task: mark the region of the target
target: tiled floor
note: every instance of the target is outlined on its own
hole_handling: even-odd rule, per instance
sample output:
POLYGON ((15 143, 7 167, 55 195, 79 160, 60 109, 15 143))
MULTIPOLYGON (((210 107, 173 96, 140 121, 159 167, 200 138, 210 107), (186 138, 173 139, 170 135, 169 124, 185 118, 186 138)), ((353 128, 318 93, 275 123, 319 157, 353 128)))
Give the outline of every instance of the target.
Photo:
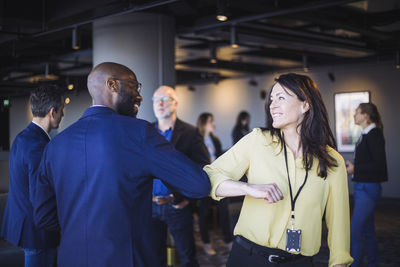
MULTIPOLYGON (((376 227, 379 245, 380 262, 379 266, 386 267, 400 267, 400 254, 399 250, 400 246, 400 200, 383 199, 379 204, 376 213, 376 227)), ((211 241, 218 254, 210 257, 204 253, 201 246, 200 238, 198 233, 195 234, 196 238, 197 252, 199 262, 201 267, 218 267, 225 266, 229 254, 226 250, 222 240, 220 232, 216 230, 212 230, 210 234, 211 241)), ((5 241, 0 240, 0 267, 23 267, 23 254, 21 251, 6 245, 5 241)), ((315 267, 327 267, 329 252, 326 243, 326 238, 324 236, 320 252, 314 259, 315 267)))

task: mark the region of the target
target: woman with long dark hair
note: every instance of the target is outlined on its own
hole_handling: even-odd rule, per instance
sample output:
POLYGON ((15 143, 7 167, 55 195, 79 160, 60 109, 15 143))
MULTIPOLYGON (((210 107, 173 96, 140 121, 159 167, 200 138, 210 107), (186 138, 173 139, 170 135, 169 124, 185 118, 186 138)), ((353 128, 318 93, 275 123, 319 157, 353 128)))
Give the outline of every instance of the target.
POLYGON ((236 123, 232 131, 232 137, 233 145, 237 143, 241 138, 249 133, 250 114, 246 111, 241 111, 238 115, 236 121, 236 123))
POLYGON ((238 222, 234 230, 235 239, 227 266, 276 266, 311 267, 313 257, 320 249, 323 213, 329 230, 328 243, 330 250, 329 266, 346 266, 352 262, 350 254, 350 228, 347 177, 344 160, 335 150, 335 140, 329 127, 327 112, 319 90, 315 83, 307 76, 291 73, 279 76, 269 93, 266 104, 266 112, 269 130, 256 129, 244 137, 234 146, 210 165, 204 166, 212 185, 211 197, 218 200, 227 197, 244 195, 245 198, 238 222), (245 173, 248 179, 248 184, 238 181, 245 173))
POLYGON ((374 211, 377 203, 381 196, 381 183, 388 180, 384 137, 383 134, 383 126, 380 115, 375 105, 371 103, 361 103, 356 110, 354 117, 355 124, 361 126, 362 130, 362 135, 356 145, 355 152, 354 164, 349 161, 347 163, 347 170, 349 174, 353 174, 354 196, 354 206, 351 224, 351 254, 354 259, 352 266, 357 267, 361 265, 363 254, 363 238, 365 238, 365 243, 368 259, 368 266, 377 266, 378 262, 378 248, 375 231, 374 220, 374 211))
MULTIPOLYGON (((222 148, 220 140, 214 135, 215 125, 213 114, 206 112, 199 115, 197 122, 197 126, 200 133, 203 137, 206 146, 210 155, 211 163, 222 154, 222 148)), ((199 224, 201 239, 203 243, 203 249, 207 255, 215 255, 216 252, 211 245, 208 230, 208 218, 210 207, 213 201, 209 196, 200 200, 199 215, 199 224)), ((228 205, 228 198, 218 202, 217 204, 219 216, 219 222, 222 232, 225 245, 229 251, 232 246, 232 234, 230 227, 228 205)))

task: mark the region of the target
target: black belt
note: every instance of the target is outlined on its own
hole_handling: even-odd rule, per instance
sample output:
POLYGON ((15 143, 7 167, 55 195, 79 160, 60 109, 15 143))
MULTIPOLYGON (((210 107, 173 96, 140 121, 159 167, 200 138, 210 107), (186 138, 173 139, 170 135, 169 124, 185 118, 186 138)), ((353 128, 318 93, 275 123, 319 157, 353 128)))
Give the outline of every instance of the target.
POLYGON ((307 258, 311 258, 313 257, 309 257, 298 254, 292 254, 285 251, 279 249, 275 249, 262 246, 259 245, 241 236, 236 236, 235 238, 235 242, 247 250, 251 253, 257 254, 263 256, 271 263, 285 263, 307 258))

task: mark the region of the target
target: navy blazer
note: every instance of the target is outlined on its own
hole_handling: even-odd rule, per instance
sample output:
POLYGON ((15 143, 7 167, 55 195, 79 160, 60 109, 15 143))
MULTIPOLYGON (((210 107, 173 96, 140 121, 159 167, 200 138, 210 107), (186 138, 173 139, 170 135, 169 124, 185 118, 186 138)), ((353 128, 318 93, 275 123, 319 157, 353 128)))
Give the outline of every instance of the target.
POLYGON ((187 196, 200 198, 210 194, 210 182, 202 168, 177 151, 146 121, 125 116, 119 115, 109 108, 96 106, 89 108, 79 120, 59 134, 49 143, 44 152, 36 183, 37 189, 34 196, 35 219, 38 225, 50 229, 61 228, 62 238, 58 253, 58 267, 103 266, 158 266, 158 260, 154 258, 151 227, 152 197, 152 177, 161 177, 164 183, 187 196))
POLYGON ((9 163, 10 184, 7 203, 3 220, 1 236, 5 238, 14 245, 24 248, 36 249, 57 247, 59 242, 59 233, 40 230, 35 226, 33 218, 33 207, 30 200, 30 195, 29 184, 32 182, 34 173, 38 168, 44 148, 49 141, 49 138, 42 128, 31 122, 23 131, 18 134, 14 141, 10 152, 9 163))

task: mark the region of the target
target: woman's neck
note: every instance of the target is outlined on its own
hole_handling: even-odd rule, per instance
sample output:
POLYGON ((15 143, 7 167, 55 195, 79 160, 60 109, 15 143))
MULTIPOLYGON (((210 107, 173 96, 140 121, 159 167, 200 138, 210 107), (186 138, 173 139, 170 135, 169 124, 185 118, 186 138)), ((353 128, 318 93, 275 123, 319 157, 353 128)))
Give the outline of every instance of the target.
POLYGON ((302 154, 301 137, 299 133, 298 134, 297 129, 293 128, 295 129, 284 129, 282 130, 285 143, 287 145, 294 155, 295 159, 296 158, 302 154))
POLYGON ((367 121, 364 122, 360 124, 360 125, 362 129, 363 130, 367 128, 370 124, 373 124, 371 122, 367 121))

